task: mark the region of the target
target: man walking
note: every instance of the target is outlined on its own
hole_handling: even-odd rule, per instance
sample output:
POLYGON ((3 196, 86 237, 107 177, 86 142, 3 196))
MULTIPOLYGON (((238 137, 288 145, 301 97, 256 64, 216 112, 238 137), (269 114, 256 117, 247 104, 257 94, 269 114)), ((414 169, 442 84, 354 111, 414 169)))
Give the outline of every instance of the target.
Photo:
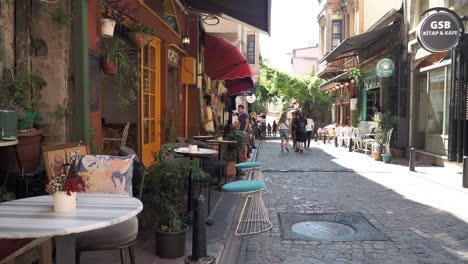
POLYGON ((314 121, 310 116, 310 114, 307 115, 306 135, 307 141, 306 148, 309 148, 310 146, 311 139, 313 134, 314 126, 314 121))
MULTIPOLYGON (((240 131, 246 132, 248 137, 250 134, 250 122, 248 114, 247 115, 244 111, 244 106, 242 105, 238 105, 239 118, 240 126, 240 131)), ((247 161, 248 143, 247 145, 243 150, 243 157, 240 159, 243 161, 247 161)), ((246 140, 247 142, 250 140, 246 140)))

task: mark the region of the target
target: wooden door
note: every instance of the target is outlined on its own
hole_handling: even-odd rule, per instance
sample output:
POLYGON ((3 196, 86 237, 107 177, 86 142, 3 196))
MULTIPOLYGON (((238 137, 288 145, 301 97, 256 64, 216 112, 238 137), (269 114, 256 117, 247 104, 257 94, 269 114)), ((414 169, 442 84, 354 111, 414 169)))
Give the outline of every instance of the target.
POLYGON ((161 87, 160 76, 161 72, 160 63, 161 62, 160 51, 161 45, 159 40, 154 39, 150 44, 140 49, 141 67, 141 84, 140 101, 141 109, 140 118, 142 153, 142 159, 145 165, 149 166, 154 160, 152 152, 158 152, 161 146, 161 87))

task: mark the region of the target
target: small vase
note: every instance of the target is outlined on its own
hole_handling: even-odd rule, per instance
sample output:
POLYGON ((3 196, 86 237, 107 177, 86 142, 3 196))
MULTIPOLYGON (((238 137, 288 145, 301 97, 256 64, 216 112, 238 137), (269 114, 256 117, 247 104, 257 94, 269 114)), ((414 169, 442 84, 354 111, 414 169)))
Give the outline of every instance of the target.
POLYGON ((74 211, 76 208, 76 193, 72 191, 71 195, 67 195, 67 193, 65 192, 57 192, 53 194, 54 208, 54 212, 65 213, 74 211))
POLYGON ((197 152, 198 146, 196 145, 189 145, 189 149, 188 147, 189 153, 197 153, 198 151, 197 152))

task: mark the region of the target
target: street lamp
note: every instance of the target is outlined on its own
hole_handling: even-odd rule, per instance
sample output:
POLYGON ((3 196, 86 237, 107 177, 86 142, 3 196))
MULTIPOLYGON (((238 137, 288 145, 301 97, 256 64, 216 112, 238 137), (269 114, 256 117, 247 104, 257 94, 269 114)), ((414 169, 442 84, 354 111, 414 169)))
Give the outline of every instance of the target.
POLYGON ((188 35, 184 35, 182 38, 182 44, 186 46, 190 44, 190 39, 188 35))

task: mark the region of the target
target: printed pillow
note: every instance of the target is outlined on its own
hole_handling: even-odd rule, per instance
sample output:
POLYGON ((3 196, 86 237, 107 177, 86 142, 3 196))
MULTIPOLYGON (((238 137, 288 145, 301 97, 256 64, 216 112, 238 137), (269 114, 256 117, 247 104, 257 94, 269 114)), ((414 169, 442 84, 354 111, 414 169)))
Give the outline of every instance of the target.
POLYGON ((133 164, 134 155, 120 157, 122 156, 98 155, 85 155, 81 160, 78 170, 78 175, 81 175, 85 180, 87 184, 87 192, 95 192, 119 194, 124 194, 132 196, 132 186, 133 164))

